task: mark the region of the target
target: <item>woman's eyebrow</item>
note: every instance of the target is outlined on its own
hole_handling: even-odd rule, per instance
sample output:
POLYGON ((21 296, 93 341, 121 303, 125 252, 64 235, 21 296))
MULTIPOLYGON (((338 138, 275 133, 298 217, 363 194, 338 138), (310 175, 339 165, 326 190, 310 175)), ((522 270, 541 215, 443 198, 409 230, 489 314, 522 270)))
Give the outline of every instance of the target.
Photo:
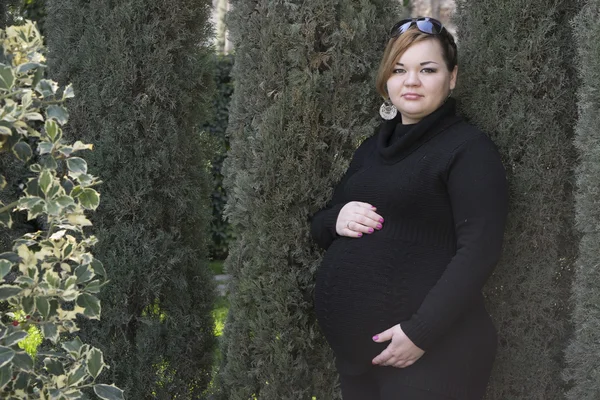
MULTIPOLYGON (((420 65, 423 66, 427 64, 433 63, 434 64, 438 64, 437 62, 431 61, 424 61, 426 62, 421 62, 420 65)), ((403 65, 405 64, 397 62, 399 63, 396 63, 396 65, 403 66, 405 66, 403 65)))

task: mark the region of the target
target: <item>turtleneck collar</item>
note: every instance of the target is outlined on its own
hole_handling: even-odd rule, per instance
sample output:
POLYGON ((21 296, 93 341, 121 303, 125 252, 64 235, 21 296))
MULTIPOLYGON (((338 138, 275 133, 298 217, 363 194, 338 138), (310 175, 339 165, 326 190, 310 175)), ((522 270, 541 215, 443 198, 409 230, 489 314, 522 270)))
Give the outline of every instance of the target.
POLYGON ((456 102, 454 98, 450 98, 436 110, 415 124, 405 125, 401 124, 401 117, 400 113, 393 119, 383 123, 380 130, 377 144, 378 152, 383 159, 390 162, 400 161, 423 143, 450 125, 458 121, 460 118, 456 116, 456 102))

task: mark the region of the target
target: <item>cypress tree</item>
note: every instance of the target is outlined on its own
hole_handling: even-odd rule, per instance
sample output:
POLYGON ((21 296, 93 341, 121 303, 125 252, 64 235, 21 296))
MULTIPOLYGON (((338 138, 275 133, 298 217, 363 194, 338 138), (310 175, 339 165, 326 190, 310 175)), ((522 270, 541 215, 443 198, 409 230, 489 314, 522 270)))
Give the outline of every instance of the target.
POLYGON ((574 335, 566 352, 568 366, 565 377, 573 384, 566 397, 571 400, 592 400, 600 398, 600 381, 598 374, 600 367, 600 360, 597 355, 597 347, 600 340, 600 314, 597 307, 600 302, 600 292, 598 288, 600 257, 599 245, 600 208, 598 202, 598 194, 600 190, 600 133, 597 129, 600 125, 600 48, 598 44, 598 36, 600 32, 600 0, 588 0, 579 13, 572 25, 574 29, 578 52, 577 63, 581 85, 578 92, 578 103, 579 117, 576 127, 575 142, 579 157, 576 173, 577 180, 576 203, 576 225, 581 236, 573 286, 573 298, 574 304, 573 321, 575 325, 574 335))
POLYGON ((391 0, 355 1, 345 0, 309 1, 232 1, 229 25, 236 54, 233 72, 234 92, 230 108, 229 131, 231 150, 225 164, 225 183, 229 196, 226 213, 235 230, 237 239, 230 248, 225 267, 232 276, 229 314, 224 333, 223 362, 219 376, 223 398, 230 400, 257 398, 262 400, 307 399, 329 400, 338 398, 332 355, 319 331, 312 308, 314 274, 321 258, 310 238, 308 216, 324 205, 334 184, 345 170, 359 139, 372 134, 381 100, 375 93, 374 77, 387 37, 387 31, 401 16, 398 2, 391 0))
POLYGON ((490 311, 499 331, 499 347, 488 399, 559 399, 564 397, 565 385, 560 377, 565 364, 563 352, 570 332, 569 318, 571 310, 569 298, 572 276, 572 264, 577 251, 573 228, 573 193, 572 182, 575 153, 572 142, 576 117, 575 89, 578 83, 572 62, 575 53, 570 22, 580 7, 577 0, 536 0, 524 1, 458 0, 457 14, 460 63, 458 97, 464 114, 492 137, 502 153, 509 180, 511 197, 509 219, 506 230, 504 253, 502 260, 486 289, 490 311))
POLYGON ((86 323, 81 333, 89 343, 101 348, 112 367, 103 378, 126 390, 127 398, 198 398, 210 381, 214 335, 211 314, 214 292, 211 275, 206 265, 210 191, 204 142, 198 128, 205 123, 213 91, 210 61, 210 0, 140 0, 108 1, 56 0, 48 3, 46 27, 50 56, 49 67, 60 80, 73 82, 77 97, 71 106, 71 134, 96 146, 88 161, 102 180, 102 204, 94 218, 99 243, 94 252, 104 263, 111 282, 101 292, 103 310, 101 322, 86 323))

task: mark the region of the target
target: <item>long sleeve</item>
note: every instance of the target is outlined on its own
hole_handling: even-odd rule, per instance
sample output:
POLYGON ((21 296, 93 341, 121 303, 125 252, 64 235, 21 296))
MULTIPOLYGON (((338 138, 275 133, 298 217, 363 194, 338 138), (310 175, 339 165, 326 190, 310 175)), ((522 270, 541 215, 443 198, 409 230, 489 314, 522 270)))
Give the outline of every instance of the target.
POLYGON ((310 219, 311 227, 311 235, 314 241, 323 249, 327 249, 338 236, 336 232, 336 224, 339 213, 345 204, 352 199, 344 199, 344 189, 346 184, 350 177, 362 167, 365 158, 372 149, 374 141, 372 136, 364 141, 355 152, 347 170, 335 188, 331 199, 324 208, 315 213, 310 219))
POLYGON ((457 242, 456 252, 440 278, 427 295, 416 313, 407 321, 401 322, 401 327, 408 337, 419 347, 424 350, 429 349, 450 327, 469 306, 470 302, 480 294, 483 286, 500 258, 508 204, 508 192, 505 172, 499 155, 493 143, 486 137, 482 135, 468 141, 455 150, 448 164, 447 189, 451 203, 457 242))

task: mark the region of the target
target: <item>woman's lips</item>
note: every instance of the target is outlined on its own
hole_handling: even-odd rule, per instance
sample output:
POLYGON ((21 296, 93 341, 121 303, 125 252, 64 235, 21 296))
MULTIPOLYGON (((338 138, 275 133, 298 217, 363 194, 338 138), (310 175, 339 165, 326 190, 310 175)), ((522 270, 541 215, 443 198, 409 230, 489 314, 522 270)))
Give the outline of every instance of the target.
POLYGON ((408 100, 417 100, 421 98, 422 96, 418 94, 414 93, 406 93, 402 95, 402 97, 408 100))

